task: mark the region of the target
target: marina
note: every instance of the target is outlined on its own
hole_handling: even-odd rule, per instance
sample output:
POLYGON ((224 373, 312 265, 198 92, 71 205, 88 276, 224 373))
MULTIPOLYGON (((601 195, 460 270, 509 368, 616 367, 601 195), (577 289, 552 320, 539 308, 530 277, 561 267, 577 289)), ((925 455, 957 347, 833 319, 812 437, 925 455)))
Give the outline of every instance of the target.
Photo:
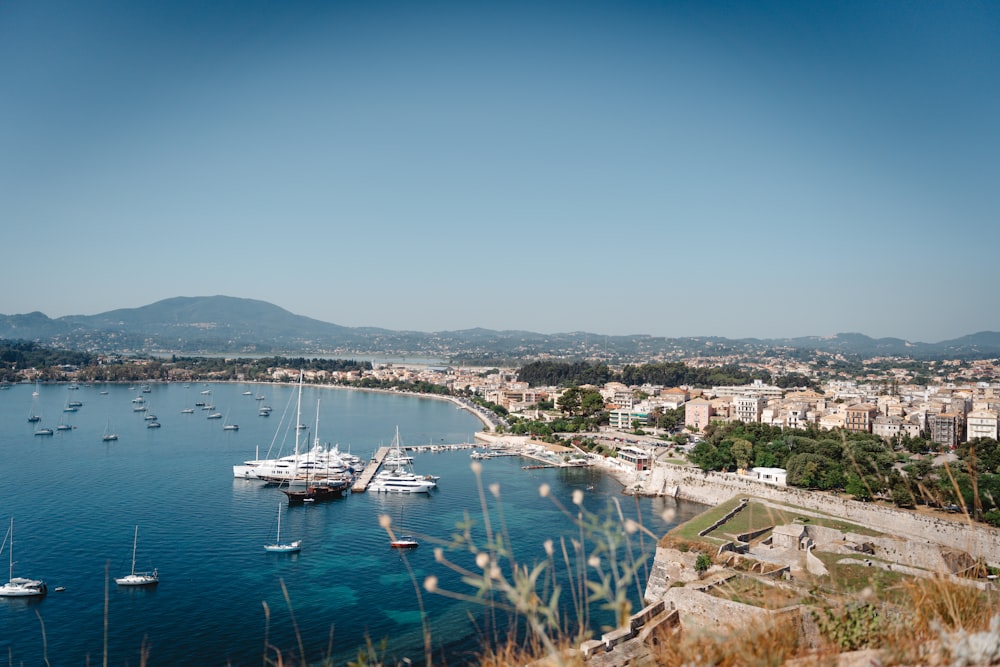
MULTIPOLYGON (((108 604, 108 665, 135 663, 144 636, 149 636, 149 665, 190 664, 194 655, 211 664, 260 665, 264 638, 291 655, 298 644, 291 614, 295 614, 310 662, 317 662, 331 649, 331 664, 347 664, 367 639, 388 639, 387 656, 422 658, 421 610, 415 598, 407 562, 419 581, 432 573, 446 589, 469 592, 459 577, 435 563, 434 548, 446 548, 457 525, 479 514, 479 485, 469 466, 480 421, 446 401, 385 393, 304 387, 302 423, 315 424, 314 408, 321 396, 323 445, 369 461, 398 427, 403 438, 423 444, 404 448, 418 471, 434 472, 442 481, 430 494, 350 493, 333 501, 288 505, 282 487, 229 474, 236 463, 290 455, 294 447, 294 407, 287 429, 276 435, 277 414, 295 393, 295 385, 267 385, 264 390, 276 409, 271 419, 257 419, 258 401, 240 384, 152 384, 145 401, 155 406, 162 428, 148 429, 141 413, 133 413, 128 385, 79 386, 82 408, 66 417, 73 428, 43 439, 33 437, 35 425, 24 418, 33 402, 31 385, 15 385, 0 395, 0 447, 9 470, 43 471, 50 494, 38 489, 37 474, 7 477, 1 523, 17 517, 16 570, 63 591, 37 600, 0 599, 0 650, 18 664, 44 664, 43 649, 53 664, 96 664, 101 661, 104 589, 111 575, 137 572, 158 571, 156 586, 110 586, 108 604), (240 431, 223 431, 218 423, 183 412, 208 395, 242 425, 240 431), (413 538, 421 547, 395 546, 379 524, 379 516, 405 517, 405 530, 396 530, 397 538, 413 538), (286 534, 301 542, 299 551, 273 555, 261 546, 287 542, 286 534), (275 536, 276 506, 281 505, 280 543, 275 536), (327 648, 331 628, 336 628, 334 647, 327 648), (36 610, 45 624, 44 644, 36 610), (270 608, 269 629, 261 606, 270 608)), ((620 484, 593 469, 559 468, 523 471, 518 457, 508 455, 482 465, 482 483, 499 485, 510 530, 526 561, 545 556, 540 546, 565 519, 553 504, 539 501, 539 484, 550 484, 554 498, 569 506, 573 490, 594 486, 587 499, 597 511, 620 494, 620 484)), ((457 665, 479 644, 469 614, 482 621, 480 606, 425 594, 423 604, 434 631, 435 650, 457 665)), ((640 510, 657 533, 665 529, 660 505, 673 499, 630 499, 622 505, 625 513, 640 510)), ((62 416, 66 387, 41 385, 37 414, 62 416)), ((475 566, 466 551, 451 556, 468 568, 475 566)))

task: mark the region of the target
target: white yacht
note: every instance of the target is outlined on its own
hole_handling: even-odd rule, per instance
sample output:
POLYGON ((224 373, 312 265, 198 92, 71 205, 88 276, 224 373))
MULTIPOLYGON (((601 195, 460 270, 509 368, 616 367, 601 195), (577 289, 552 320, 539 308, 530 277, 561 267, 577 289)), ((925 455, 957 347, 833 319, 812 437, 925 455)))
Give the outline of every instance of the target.
POLYGON ((386 456, 382 464, 386 467, 378 472, 372 479, 368 486, 368 490, 387 493, 428 493, 437 486, 436 481, 438 477, 427 475, 418 475, 414 473, 410 464, 412 457, 403 455, 397 426, 392 449, 386 456))
POLYGON ((376 474, 368 486, 368 490, 376 492, 393 493, 428 493, 437 486, 433 478, 424 476, 419 476, 413 473, 398 468, 393 470, 383 470, 376 474))

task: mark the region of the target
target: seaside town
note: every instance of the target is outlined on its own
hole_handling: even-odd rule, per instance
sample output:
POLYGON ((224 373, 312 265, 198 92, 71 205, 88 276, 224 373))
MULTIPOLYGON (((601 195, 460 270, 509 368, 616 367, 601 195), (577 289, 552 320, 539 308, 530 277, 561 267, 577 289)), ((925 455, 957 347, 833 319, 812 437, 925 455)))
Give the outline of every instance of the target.
MULTIPOLYGON (((271 364, 251 376, 247 364, 230 359, 209 373, 155 359, 102 360, 107 366, 128 366, 130 374, 146 369, 158 381, 295 382, 375 391, 419 392, 456 402, 483 421, 473 459, 516 453, 527 460, 528 466, 600 466, 621 482, 623 493, 693 501, 711 509, 659 537, 642 598, 645 606, 625 619, 623 625, 579 644, 575 653, 585 663, 596 667, 662 663, 663 638, 677 639, 700 628, 780 625, 787 656, 798 655, 790 648, 826 646, 843 626, 899 615, 909 602, 867 600, 904 582, 947 582, 973 596, 985 596, 988 611, 1000 575, 1000 516, 993 497, 1000 404, 1000 367, 997 360, 913 363, 879 359, 870 373, 819 373, 813 363, 761 362, 753 368, 773 381, 706 386, 614 382, 539 386, 520 378, 519 369, 388 363, 334 368, 297 369, 294 365, 271 364), (884 469, 873 469, 889 483, 877 491, 851 486, 852 463, 863 486, 866 475, 858 453, 887 464, 896 481, 921 493, 899 494, 884 469), (810 479, 790 467, 758 464, 776 446, 793 449, 814 468, 810 479), (588 410, 601 416, 581 422, 587 430, 541 435, 539 424, 565 425, 588 410), (841 616, 817 616, 817 599, 841 616), (843 471, 821 461, 843 458, 843 471), (730 458, 712 458, 724 443, 730 458), (930 488, 934 469, 939 471, 937 492, 930 488)), ((885 627, 874 621, 838 647, 837 665, 886 664, 885 627)), ((94 381, 94 369, 66 366, 18 371, 14 382, 94 381)), ((941 632, 938 640, 945 655, 959 655, 965 634, 941 632)), ((995 628, 975 636, 991 652, 1000 647, 1000 635, 995 628)), ((924 655, 927 638, 914 634, 909 656, 924 655)), ((929 583, 905 583, 912 595, 927 595, 929 583)), ((689 367, 719 368, 718 360, 687 360, 689 367)), ((993 664, 993 653, 960 664, 993 664)))

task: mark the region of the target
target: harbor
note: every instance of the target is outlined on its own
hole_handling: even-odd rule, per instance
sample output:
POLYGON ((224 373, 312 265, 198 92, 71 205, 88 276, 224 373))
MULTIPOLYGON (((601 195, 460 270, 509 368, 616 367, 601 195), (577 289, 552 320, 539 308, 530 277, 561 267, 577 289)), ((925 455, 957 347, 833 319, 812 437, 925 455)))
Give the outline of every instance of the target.
MULTIPOLYGON (((319 663, 327 651, 330 626, 337 626, 337 648, 329 663, 342 665, 355 658, 367 635, 380 642, 385 637, 392 656, 422 656, 419 619, 423 613, 435 624, 434 643, 453 665, 476 645, 476 631, 468 619, 482 609, 437 595, 425 596, 421 613, 414 598, 403 558, 379 524, 379 516, 391 516, 398 535, 415 535, 421 546, 404 554, 415 570, 440 577, 441 587, 464 592, 464 584, 434 562, 434 548, 446 548, 457 526, 471 518, 480 524, 480 485, 500 487, 511 538, 533 560, 532 546, 560 536, 565 517, 551 504, 539 501, 538 486, 546 483, 565 506, 571 503, 572 490, 596 486, 586 502, 599 512, 622 486, 596 469, 521 469, 529 459, 510 454, 482 461, 481 481, 471 471, 473 451, 520 451, 478 438, 479 420, 445 402, 390 394, 304 387, 302 422, 315 429, 314 408, 321 397, 320 438, 368 462, 391 439, 396 423, 403 437, 423 444, 404 446, 418 471, 442 477, 434 492, 417 494, 351 493, 331 501, 288 506, 280 487, 230 475, 235 462, 277 456, 283 434, 275 438, 277 421, 295 386, 254 385, 276 409, 270 418, 257 416, 258 403, 240 384, 206 385, 154 384, 148 398, 163 428, 147 429, 141 413, 133 413, 129 385, 81 386, 77 393, 84 405, 65 419, 73 428, 42 440, 33 436, 34 425, 25 420, 33 403, 32 386, 16 385, 0 394, 0 442, 9 470, 42 470, 59 494, 39 494, 37 476, 8 475, 4 525, 14 516, 17 534, 15 573, 46 581, 49 593, 30 607, 13 600, 0 601, 0 621, 14 664, 44 664, 44 650, 54 664, 94 664, 101 658, 105 575, 112 576, 107 609, 109 665, 130 662, 140 649, 143 635, 150 639, 149 666, 187 663, 195 649, 211 663, 260 664, 265 625, 262 602, 271 610, 269 643, 288 651, 298 644, 288 609, 294 607, 309 664, 319 663), (112 579, 130 573, 136 524, 140 526, 136 571, 157 569, 160 583, 147 590, 118 588, 112 579), (241 429, 229 432, 201 411, 182 412, 207 397, 241 429), (279 503, 281 541, 302 541, 295 553, 269 553, 264 546, 275 543, 279 503), (237 600, 204 582, 216 580, 226 572, 225 590, 241 591, 237 600), (109 423, 118 440, 101 441, 109 423), (46 638, 42 642, 36 609, 45 622, 46 638)), ((62 417, 67 388, 43 384, 37 401, 43 425, 62 417)), ((642 499, 643 515, 659 522, 658 499, 642 499)), ((293 428, 283 451, 292 452, 293 428)), ((667 527, 655 522, 650 529, 663 532, 667 527)))

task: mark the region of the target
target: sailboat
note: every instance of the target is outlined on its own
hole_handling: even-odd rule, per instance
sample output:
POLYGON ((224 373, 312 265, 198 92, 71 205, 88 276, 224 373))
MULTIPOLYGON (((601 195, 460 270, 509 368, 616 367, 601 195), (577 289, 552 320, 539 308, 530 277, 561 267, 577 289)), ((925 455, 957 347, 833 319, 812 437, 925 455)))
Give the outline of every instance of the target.
POLYGON ((118 440, 118 435, 110 431, 110 419, 108 419, 103 436, 102 437, 102 441, 106 442, 118 440))
MULTIPOLYGON (((390 531, 390 547, 396 549, 404 549, 415 548, 419 546, 419 542, 414 536, 406 535, 395 536, 390 531)), ((402 518, 402 505, 400 508, 400 521, 402 518)))
POLYGON ((280 536, 280 526, 281 506, 279 502, 278 508, 277 523, 277 533, 275 542, 271 544, 264 544, 265 551, 272 552, 291 553, 301 551, 301 540, 297 540, 289 542, 282 542, 280 536))
POLYGON ((41 421, 40 411, 38 407, 39 397, 38 385, 36 381, 36 388, 32 393, 32 403, 27 420, 31 423, 36 423, 41 421))
POLYGON ((19 597, 44 596, 47 592, 47 587, 44 581, 17 577, 13 577, 13 569, 14 561, 12 552, 13 540, 13 516, 10 522, 10 526, 4 541, 8 548, 9 556, 9 581, 0 587, 0 597, 19 597))
POLYGON ((133 544, 132 565, 130 574, 115 579, 116 583, 123 586, 145 586, 158 584, 158 571, 154 568, 152 572, 136 572, 135 567, 138 527, 136 524, 133 544))

